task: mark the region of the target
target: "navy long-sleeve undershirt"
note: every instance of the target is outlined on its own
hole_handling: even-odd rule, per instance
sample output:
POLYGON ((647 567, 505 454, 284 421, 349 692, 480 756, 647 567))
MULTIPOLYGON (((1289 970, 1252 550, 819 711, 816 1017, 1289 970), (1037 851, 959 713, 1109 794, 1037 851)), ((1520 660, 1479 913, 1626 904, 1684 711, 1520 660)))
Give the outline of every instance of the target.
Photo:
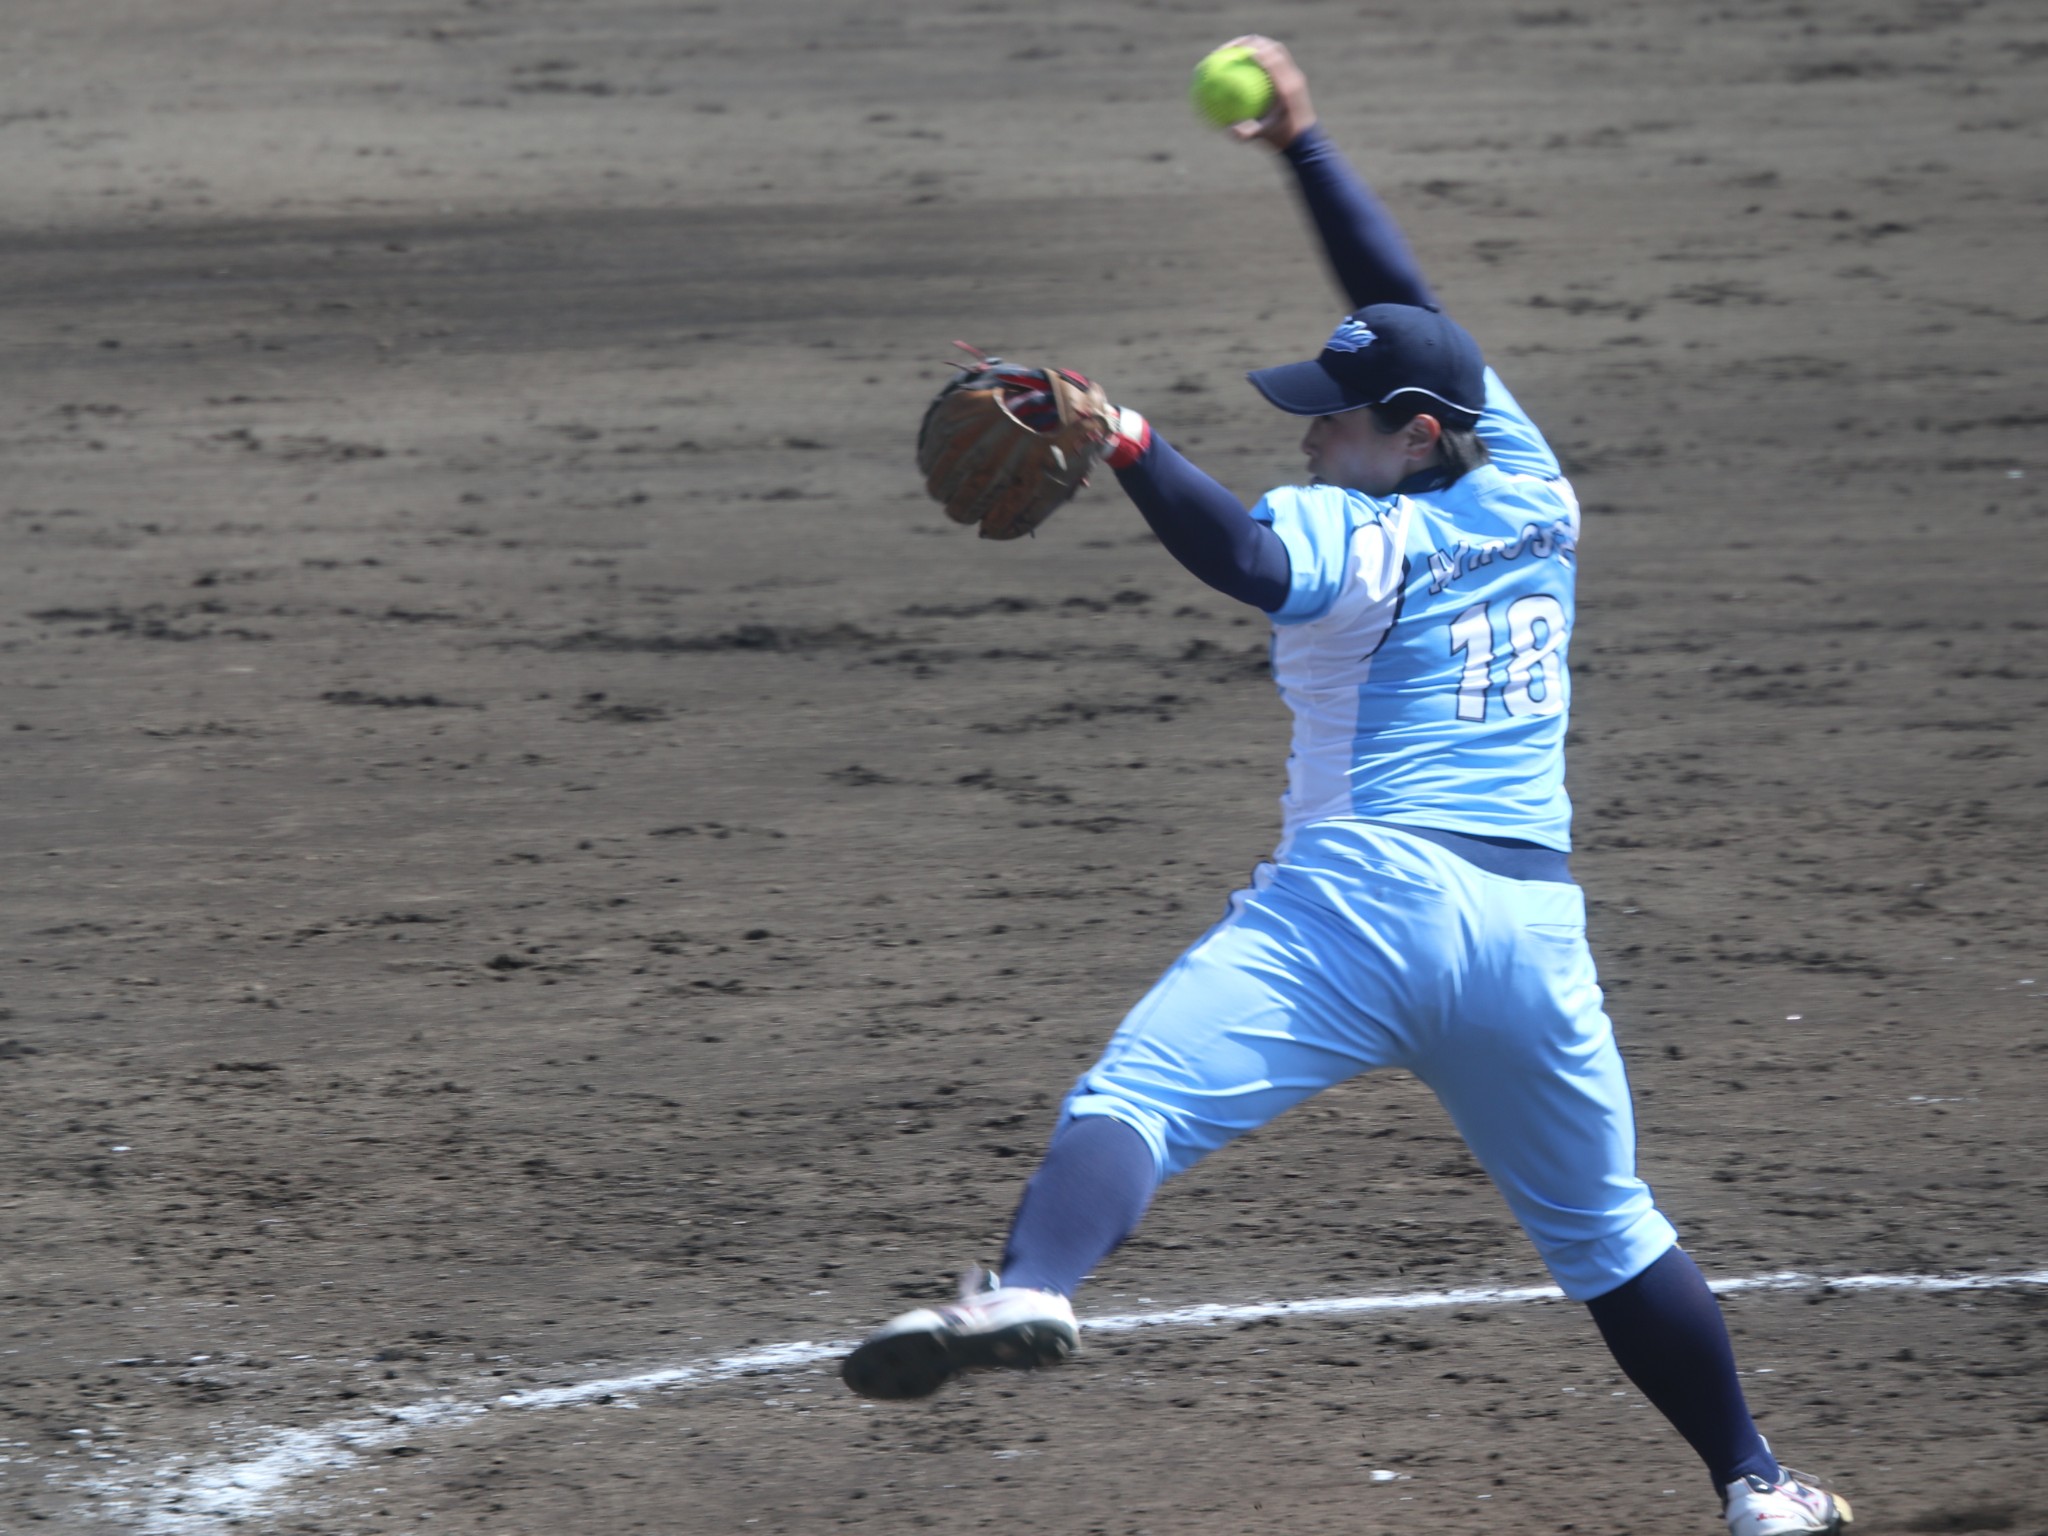
MULTIPOLYGON (((1135 465, 1117 472, 1118 479, 1169 552, 1196 577, 1217 590, 1270 613, 1282 607, 1290 589, 1291 563, 1282 540, 1266 525, 1253 519, 1237 497, 1178 453, 1158 434, 1135 465)), ((1320 128, 1310 128, 1284 150, 1336 277, 1356 308, 1383 301, 1433 307, 1436 301, 1399 227, 1320 128)))
POLYGON ((1116 472, 1119 481, 1169 552, 1200 580, 1227 595, 1272 613, 1281 607, 1290 591, 1291 563, 1283 543, 1269 526, 1252 518, 1237 496, 1190 462, 1156 432, 1136 464, 1116 472))
POLYGON ((1310 127, 1282 152, 1292 168, 1334 274, 1356 309, 1382 302, 1433 308, 1438 307, 1436 299, 1397 224, 1320 127, 1310 127))

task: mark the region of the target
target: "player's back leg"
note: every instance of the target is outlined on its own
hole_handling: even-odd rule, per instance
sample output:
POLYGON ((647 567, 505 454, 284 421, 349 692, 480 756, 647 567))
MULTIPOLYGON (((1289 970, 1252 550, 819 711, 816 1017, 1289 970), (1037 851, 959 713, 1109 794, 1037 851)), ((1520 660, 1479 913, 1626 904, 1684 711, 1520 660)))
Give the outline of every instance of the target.
POLYGON ((1617 1363, 1703 1459, 1734 1536, 1817 1536, 1842 1530, 1850 1516, 1847 1502, 1780 1468, 1751 1419, 1718 1303, 1635 1170, 1635 1126, 1626 1076, 1585 940, 1582 896, 1574 886, 1506 881, 1475 871, 1462 901, 1479 935, 1458 1012, 1414 1069, 1434 1089, 1567 1295, 1587 1303, 1617 1363))

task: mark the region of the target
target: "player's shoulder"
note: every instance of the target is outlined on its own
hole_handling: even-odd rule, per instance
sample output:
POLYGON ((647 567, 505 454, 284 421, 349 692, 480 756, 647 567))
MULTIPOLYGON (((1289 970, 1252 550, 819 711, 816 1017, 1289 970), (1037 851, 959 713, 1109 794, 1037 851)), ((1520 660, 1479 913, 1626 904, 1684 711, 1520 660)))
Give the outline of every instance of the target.
POLYGON ((1579 541, 1581 514, 1568 480, 1507 473, 1490 464, 1469 473, 1444 492, 1417 498, 1418 512, 1407 541, 1410 572, 1431 597, 1456 590, 1460 604, 1472 601, 1480 586, 1533 585, 1556 590, 1568 599, 1579 541))
POLYGON ((1538 427, 1492 367, 1485 369, 1486 391, 1482 415, 1475 429, 1497 468, 1506 474, 1551 479, 1562 477, 1560 463, 1538 427))
POLYGON ((1514 469, 1495 461, 1467 473, 1441 491, 1417 497, 1440 515, 1456 519, 1480 511, 1492 519, 1515 519, 1521 516, 1555 517, 1564 515, 1576 523, 1579 513, 1575 489, 1562 474, 1543 475, 1514 469))
POLYGON ((1287 546, 1297 569, 1310 563, 1336 573, 1364 530, 1371 529, 1398 543, 1409 499, 1400 495, 1382 498, 1344 487, 1320 484, 1282 486, 1269 492, 1250 513, 1256 519, 1267 522, 1287 546))
POLYGON ((1308 524, 1340 524, 1350 527, 1381 520, 1394 503, 1392 498, 1376 498, 1357 490, 1319 483, 1283 485, 1270 490, 1252 510, 1252 516, 1262 521, 1277 524, 1283 520, 1308 524))
POLYGON ((1546 542, 1555 542, 1569 550, 1577 546, 1581 514, 1575 493, 1567 478, 1512 472, 1492 463, 1469 472, 1442 490, 1415 497, 1415 515, 1410 524, 1408 542, 1414 547, 1519 538, 1526 542, 1542 534, 1546 542))
POLYGON ((1339 594, 1384 563, 1376 559, 1361 560, 1361 544, 1384 545, 1389 553, 1398 557, 1400 515, 1407 498, 1378 498, 1334 485, 1288 485, 1269 492, 1252 510, 1253 518, 1268 523, 1287 549, 1290 567, 1290 593, 1282 607, 1271 616, 1282 625, 1308 622, 1329 613, 1339 594), (1371 528, 1384 529, 1384 538, 1360 538, 1361 531, 1371 528))

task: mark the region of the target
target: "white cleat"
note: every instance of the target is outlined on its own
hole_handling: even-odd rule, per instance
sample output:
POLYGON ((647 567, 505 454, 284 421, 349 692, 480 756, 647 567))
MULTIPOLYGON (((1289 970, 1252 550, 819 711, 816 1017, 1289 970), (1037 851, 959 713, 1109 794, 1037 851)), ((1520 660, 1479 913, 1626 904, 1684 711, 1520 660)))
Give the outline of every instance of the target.
POLYGON ((1079 1350, 1078 1327, 1070 1302, 1058 1294, 1021 1287, 1001 1287, 996 1276, 983 1272, 963 1279, 961 1300, 948 1306, 915 1309, 894 1319, 858 1346, 843 1362, 841 1377, 854 1393, 873 1399, 896 1400, 924 1398, 961 1372, 996 1368, 1026 1370, 1063 1361, 1079 1350))
POLYGON ((1757 1475, 1747 1475, 1728 1485, 1724 1495, 1726 1519, 1732 1536, 1803 1536, 1807 1533, 1825 1533, 1830 1536, 1843 1532, 1854 1516, 1847 1500, 1804 1481, 1800 1475, 1784 1469, 1774 1484, 1757 1475))

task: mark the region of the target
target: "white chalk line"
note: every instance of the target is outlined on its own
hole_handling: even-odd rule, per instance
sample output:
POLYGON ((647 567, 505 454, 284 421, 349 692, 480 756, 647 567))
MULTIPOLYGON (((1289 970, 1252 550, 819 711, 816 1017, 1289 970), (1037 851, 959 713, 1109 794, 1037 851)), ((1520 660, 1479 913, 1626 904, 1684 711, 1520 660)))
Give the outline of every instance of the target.
MULTIPOLYGON (((466 1425, 490 1415, 631 1400, 634 1395, 709 1386, 741 1377, 799 1370, 844 1355, 855 1341, 789 1341, 617 1376, 499 1395, 493 1401, 436 1399, 300 1429, 251 1430, 239 1451, 210 1457, 173 1456, 142 1475, 100 1477, 76 1485, 95 1499, 98 1514, 130 1525, 147 1536, 218 1536, 291 1503, 291 1485, 319 1473, 335 1473, 360 1464, 363 1453, 401 1445, 426 1432, 466 1425)), ((1564 1299, 1555 1286, 1488 1287, 1244 1304, 1206 1304, 1157 1311, 1083 1318, 1084 1332, 1108 1334, 1276 1320, 1526 1304, 1564 1299)), ((1872 1274, 1835 1277, 1789 1271, 1710 1281, 1715 1293, 1823 1290, 1839 1293, 1897 1290, 1933 1293, 2048 1286, 2048 1269, 1996 1275, 1872 1274)))

